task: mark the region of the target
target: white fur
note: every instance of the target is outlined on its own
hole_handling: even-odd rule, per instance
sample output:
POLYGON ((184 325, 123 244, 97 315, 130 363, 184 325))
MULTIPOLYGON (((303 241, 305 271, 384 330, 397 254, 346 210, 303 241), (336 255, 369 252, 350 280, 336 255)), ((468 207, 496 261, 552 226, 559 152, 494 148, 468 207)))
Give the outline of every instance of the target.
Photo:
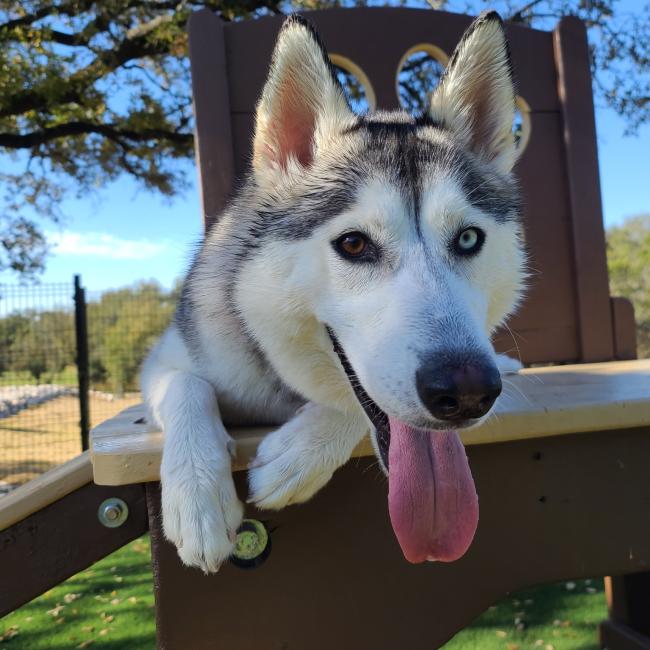
MULTIPOLYGON (((433 171, 422 200, 421 236, 415 237, 402 195, 378 169, 346 210, 314 229, 308 238, 269 240, 239 266, 230 286, 224 278, 238 261, 232 246, 238 235, 237 215, 227 211, 205 241, 187 284, 190 293, 195 330, 185 336, 174 323, 146 359, 142 375, 142 390, 154 420, 163 428, 165 439, 161 472, 164 533, 177 546, 182 562, 212 573, 229 555, 244 511, 235 491, 230 465, 234 446, 223 424, 268 423, 282 425, 262 441, 249 473, 250 500, 260 507, 276 509, 311 498, 346 460, 371 426, 356 398, 323 324, 331 325, 367 393, 386 412, 415 426, 435 428, 436 422, 416 395, 414 376, 423 357, 466 345, 512 370, 512 360, 495 357, 489 337, 517 303, 523 281, 523 262, 517 225, 499 222, 473 207, 456 180, 433 171), (330 243, 342 233, 361 229, 383 246, 381 264, 352 266, 335 253, 330 243), (467 223, 482 227, 487 235, 485 252, 460 264, 449 258, 448 234, 467 223), (189 350, 193 339, 199 349, 189 350)), ((256 180, 251 192, 260 192, 265 201, 290 197, 306 165, 319 165, 321 186, 328 187, 328 153, 350 144, 336 135, 355 122, 339 90, 332 82, 314 36, 300 23, 292 23, 281 35, 257 115, 253 168, 256 180), (306 142, 292 139, 295 127, 305 134, 306 142)), ((504 131, 507 119, 504 40, 493 21, 486 21, 464 43, 457 59, 464 68, 450 74, 434 97, 432 111, 451 124, 461 141, 505 174, 510 168, 509 140, 504 131), (479 93, 488 93, 495 115, 480 129, 471 111, 479 93)), ((431 128, 430 138, 443 137, 431 128)))
POLYGON ((510 172, 517 156, 512 128, 515 106, 511 77, 508 64, 507 45, 503 29, 498 19, 492 19, 488 17, 464 38, 455 54, 453 65, 431 97, 431 114, 440 119, 456 132, 457 136, 488 162, 493 162, 497 168, 504 172, 510 172))

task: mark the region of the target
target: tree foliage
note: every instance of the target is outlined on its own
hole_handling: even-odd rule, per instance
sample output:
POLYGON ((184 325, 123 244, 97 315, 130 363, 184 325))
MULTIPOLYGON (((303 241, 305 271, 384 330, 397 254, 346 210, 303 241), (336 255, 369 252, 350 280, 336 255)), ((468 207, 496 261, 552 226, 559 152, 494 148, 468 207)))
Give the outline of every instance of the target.
POLYGON ((607 236, 607 250, 611 295, 624 296, 631 300, 634 304, 637 327, 637 340, 639 357, 650 358, 650 214, 630 218, 620 226, 609 229, 607 236))
MULTIPOLYGON (((167 292, 154 282, 144 282, 134 286, 104 293, 97 299, 87 303, 89 362, 91 387, 119 393, 129 390, 137 390, 139 368, 150 347, 170 322, 177 297, 177 291, 167 292)), ((26 371, 35 382, 59 382, 58 378, 65 369, 75 364, 76 350, 74 318, 71 308, 63 308, 44 311, 28 310, 9 314, 0 319, 0 373, 4 374, 3 383, 21 384, 20 373, 26 371)))
MULTIPOLYGON (((169 197, 184 189, 193 152, 191 103, 185 26, 191 12, 206 6, 226 20, 250 19, 293 10, 370 3, 366 0, 173 0, 53 0, 0 0, 0 270, 8 268, 27 275, 42 269, 47 248, 40 218, 60 219, 63 197, 86 194, 127 173, 143 187, 169 197)), ((650 119, 650 7, 631 15, 620 10, 615 0, 428 0, 432 7, 475 13, 488 6, 498 9, 507 20, 549 29, 561 16, 574 13, 585 21, 589 29, 598 100, 624 116, 631 132, 650 119)), ((431 81, 431 60, 421 56, 400 79, 400 94, 409 109, 416 109, 431 81)), ((348 77, 346 85, 353 102, 359 103, 360 85, 348 77)))

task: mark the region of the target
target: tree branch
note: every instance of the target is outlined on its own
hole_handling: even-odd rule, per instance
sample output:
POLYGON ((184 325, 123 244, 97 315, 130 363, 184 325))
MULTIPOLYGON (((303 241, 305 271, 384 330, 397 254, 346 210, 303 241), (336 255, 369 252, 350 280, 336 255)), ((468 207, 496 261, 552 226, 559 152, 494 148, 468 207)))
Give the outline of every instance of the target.
POLYGON ((190 133, 151 128, 138 130, 125 129, 113 124, 98 124, 80 121, 73 121, 26 134, 0 133, 0 147, 11 149, 29 149, 61 137, 92 134, 98 134, 117 142, 122 143, 126 140, 133 142, 145 142, 149 140, 164 140, 177 144, 191 144, 194 136, 190 133))

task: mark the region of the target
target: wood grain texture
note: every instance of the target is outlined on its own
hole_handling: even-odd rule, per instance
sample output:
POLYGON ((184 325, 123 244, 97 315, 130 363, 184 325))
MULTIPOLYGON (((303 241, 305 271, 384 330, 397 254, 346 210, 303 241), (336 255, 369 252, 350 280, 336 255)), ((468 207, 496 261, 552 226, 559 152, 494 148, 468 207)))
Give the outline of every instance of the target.
MULTIPOLYGON (((606 430, 618 430, 650 425, 650 359, 527 369, 505 377, 503 394, 498 403, 495 415, 478 427, 463 432, 462 437, 466 446, 606 430)), ((106 485, 117 485, 158 480, 163 441, 162 433, 148 424, 136 423, 145 417, 144 406, 135 406, 91 431, 91 447, 95 483, 106 485)), ((273 429, 269 427, 231 428, 229 432, 237 442, 238 455, 234 465, 236 470, 245 469, 263 436, 273 429)), ((365 439, 356 449, 354 456, 368 456, 373 454, 369 439, 365 439)))

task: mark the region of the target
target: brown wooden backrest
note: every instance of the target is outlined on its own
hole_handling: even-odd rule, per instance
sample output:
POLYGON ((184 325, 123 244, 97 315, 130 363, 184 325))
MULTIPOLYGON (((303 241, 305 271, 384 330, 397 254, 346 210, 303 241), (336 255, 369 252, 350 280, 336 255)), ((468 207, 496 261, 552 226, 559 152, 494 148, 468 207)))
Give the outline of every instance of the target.
MULTIPOLYGON (((622 299, 610 300, 598 171, 595 126, 586 34, 583 24, 575 18, 566 18, 550 33, 514 25, 507 27, 519 94, 530 107, 531 136, 515 168, 524 192, 524 225, 532 275, 527 300, 508 324, 512 333, 505 331, 496 336, 498 349, 520 356, 525 363, 595 361, 635 357, 632 307, 622 299)), ((227 24, 205 9, 193 15, 190 22, 190 46, 199 166, 204 213, 207 223, 216 218, 224 206, 237 179, 248 167, 255 108, 265 80, 275 40, 283 20, 282 16, 227 24)), ((315 24, 330 54, 342 55, 362 69, 372 86, 379 109, 398 108, 395 77, 404 54, 417 44, 432 44, 450 55, 472 18, 438 11, 395 8, 357 8, 305 12, 306 16, 315 24)))

